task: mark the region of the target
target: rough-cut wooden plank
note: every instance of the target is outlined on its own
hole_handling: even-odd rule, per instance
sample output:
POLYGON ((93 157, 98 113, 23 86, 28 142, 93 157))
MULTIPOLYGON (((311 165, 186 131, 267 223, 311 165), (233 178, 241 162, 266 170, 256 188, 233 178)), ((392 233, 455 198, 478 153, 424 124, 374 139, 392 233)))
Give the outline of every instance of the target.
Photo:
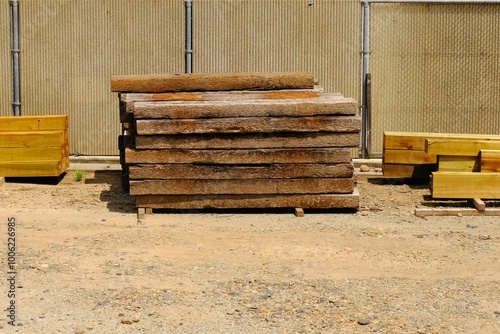
POLYGON ((357 115, 357 102, 353 99, 339 98, 334 95, 330 96, 323 95, 317 98, 298 99, 264 100, 212 101, 180 102, 176 101, 172 102, 168 101, 154 102, 135 102, 133 108, 134 117, 138 119, 147 118, 186 119, 193 118, 219 118, 242 117, 265 117, 335 115, 357 115))
POLYGON ((125 151, 125 163, 130 164, 163 163, 188 163, 211 164, 261 164, 284 163, 323 163, 327 164, 332 163, 347 162, 351 162, 350 150, 346 148, 299 149, 252 149, 230 150, 135 150, 126 148, 125 151))
POLYGON ((54 160, 58 161, 67 156, 66 151, 64 147, 15 147, 11 148, 5 147, 0 147, 0 161, 21 161, 54 160))
POLYGON ((476 172, 480 171, 480 165, 479 160, 477 156, 449 156, 440 155, 438 158, 438 166, 437 170, 439 171, 476 172))
POLYGON ((477 156, 481 150, 500 150, 500 140, 497 141, 493 140, 481 140, 448 138, 444 139, 438 138, 440 139, 426 139, 426 152, 431 155, 447 155, 470 156, 477 156))
POLYGON ((312 74, 307 72, 261 72, 243 73, 199 73, 174 75, 170 74, 130 75, 116 75, 111 77, 111 90, 114 92, 140 92, 150 93, 180 91, 214 91, 260 89, 302 89, 314 87, 314 78, 312 74))
POLYGON ((383 176, 391 178, 403 178, 428 179, 432 172, 436 170, 436 164, 418 164, 414 165, 404 164, 383 164, 383 176))
POLYGON ((496 199, 500 198, 500 173, 478 173, 456 172, 432 172, 431 189, 431 196, 434 198, 467 199, 477 198, 486 199, 496 199))
POLYGON ((317 98, 321 95, 334 96, 339 98, 343 98, 342 94, 338 93, 325 93, 322 87, 315 85, 313 89, 297 89, 275 90, 265 90, 261 91, 249 90, 225 91, 188 92, 149 93, 123 93, 119 94, 119 98, 120 102, 133 106, 133 102, 146 101, 229 101, 237 101, 245 99, 251 100, 270 99, 294 99, 317 98))
POLYGON ((476 209, 480 211, 484 211, 486 208, 486 204, 482 200, 478 198, 475 198, 471 200, 473 205, 476 209))
POLYGON ((384 154, 384 163, 409 164, 433 164, 437 162, 437 157, 434 155, 428 155, 425 151, 411 150, 398 150, 386 149, 383 154, 384 154))
POLYGON ((234 165, 209 165, 175 164, 143 165, 129 166, 129 173, 130 179, 206 179, 208 176, 211 179, 245 179, 270 178, 344 178, 353 176, 353 167, 352 163, 341 163, 337 164, 277 164, 248 166, 234 165))
POLYGON ((46 116, 10 116, 0 117, 0 132, 16 132, 39 131, 52 131, 63 130, 68 128, 68 119, 67 115, 48 115, 46 116))
POLYGON ((297 195, 293 194, 289 195, 203 195, 136 195, 136 207, 147 207, 167 209, 207 209, 211 208, 216 209, 253 208, 294 208, 299 206, 304 209, 357 209, 359 206, 359 194, 356 187, 352 194, 343 194, 297 195))
POLYGON ((31 132, 0 132, 0 147, 47 147, 62 146, 65 142, 65 138, 64 131, 35 131, 31 132))
POLYGON ((481 150, 480 153, 480 171, 483 172, 491 173, 492 172, 496 173, 500 173, 500 150, 481 150))
POLYGON ((441 133, 430 133, 408 132, 384 132, 384 149, 404 149, 426 151, 425 139, 457 139, 480 140, 500 140, 500 135, 472 134, 463 134, 441 133))
POLYGON ((146 120, 136 120, 136 130, 138 135, 185 134, 231 133, 237 134, 242 133, 281 132, 359 132, 361 128, 361 121, 360 117, 354 116, 318 116, 314 117, 245 118, 196 119, 170 120, 166 119, 146 120))
POLYGON ((214 180, 210 179, 202 180, 154 180, 130 181, 130 195, 146 195, 150 194, 169 195, 219 194, 309 194, 332 193, 352 193, 354 186, 353 178, 317 178, 313 179, 249 179, 227 180, 214 180))
POLYGON ((65 169, 62 161, 16 161, 14 162, 0 162, 0 176, 9 177, 21 177, 44 176, 59 176, 65 169))
POLYGON ((416 208, 415 211, 415 215, 420 216, 500 216, 500 209, 494 208, 488 208, 483 211, 478 210, 473 208, 416 208))
POLYGON ((243 134, 236 136, 232 134, 198 135, 165 135, 135 136, 135 148, 140 149, 171 149, 175 148, 192 149, 237 149, 250 148, 267 148, 324 147, 359 147, 360 141, 359 133, 336 133, 332 132, 324 133, 274 133, 243 134))

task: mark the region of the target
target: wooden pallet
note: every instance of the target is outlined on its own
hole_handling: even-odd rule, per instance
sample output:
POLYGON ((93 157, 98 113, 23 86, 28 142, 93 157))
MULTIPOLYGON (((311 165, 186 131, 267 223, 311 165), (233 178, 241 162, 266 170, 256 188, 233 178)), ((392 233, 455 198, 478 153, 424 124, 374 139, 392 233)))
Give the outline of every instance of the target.
POLYGON ((483 200, 476 198, 469 201, 472 207, 467 208, 455 207, 451 207, 442 208, 444 207, 430 208, 415 208, 415 215, 423 217, 426 216, 500 216, 500 208, 488 208, 483 200))

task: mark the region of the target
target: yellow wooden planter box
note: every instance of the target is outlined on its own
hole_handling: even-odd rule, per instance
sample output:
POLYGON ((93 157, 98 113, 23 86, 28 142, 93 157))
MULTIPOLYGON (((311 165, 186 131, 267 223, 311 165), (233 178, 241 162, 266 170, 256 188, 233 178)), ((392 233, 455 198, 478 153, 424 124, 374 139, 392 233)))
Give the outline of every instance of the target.
POLYGON ((43 176, 58 176, 64 172, 69 166, 68 120, 67 115, 52 115, 50 116, 22 116, 0 117, 0 177, 20 177, 43 176))

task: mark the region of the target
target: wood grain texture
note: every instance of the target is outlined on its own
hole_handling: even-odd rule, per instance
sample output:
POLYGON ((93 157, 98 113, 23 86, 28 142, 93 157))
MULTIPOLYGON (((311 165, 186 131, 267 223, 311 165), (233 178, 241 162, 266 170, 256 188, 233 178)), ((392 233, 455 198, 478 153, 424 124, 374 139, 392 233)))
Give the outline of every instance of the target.
POLYGON ((299 99, 259 100, 244 100, 202 101, 172 102, 168 101, 152 102, 134 102, 133 109, 134 117, 138 119, 145 118, 165 118, 169 119, 210 118, 253 117, 281 117, 285 116, 290 117, 325 115, 356 115, 358 110, 357 102, 353 99, 339 98, 335 95, 327 96, 323 95, 316 98, 299 99))
POLYGON ((0 132, 17 132, 40 131, 51 131, 64 130, 68 128, 68 119, 67 115, 48 115, 46 116, 8 116, 0 117, 0 132))
POLYGON ((259 89, 263 90, 276 89, 302 89, 314 87, 314 78, 312 74, 307 72, 251 72, 247 73, 204 73, 182 74, 178 75, 172 74, 128 75, 116 75, 111 77, 111 91, 116 92, 124 92, 153 93, 183 91, 218 91, 259 89))
MULTIPOLYGON (((241 134, 236 136, 231 134, 199 135, 160 135, 134 136, 135 140, 135 148, 140 149, 234 149, 257 148, 303 148, 307 147, 311 148, 320 147, 359 147, 360 143, 360 138, 359 133, 336 133, 332 132, 324 133, 274 133, 241 134)), ((130 144, 126 147, 133 147, 130 144)))
POLYGON ((464 134, 442 133, 431 133, 409 132, 384 132, 384 149, 404 149, 426 151, 425 139, 456 139, 479 140, 500 140, 500 135, 474 134, 464 134))
POLYGON ((480 150, 500 150, 500 140, 491 140, 493 139, 485 140, 470 139, 444 138, 439 138, 437 139, 426 139, 426 152, 431 155, 442 155, 475 156, 479 155, 480 150))
POLYGON ((453 156, 439 155, 438 158, 438 165, 437 170, 440 171, 475 172, 480 171, 480 164, 478 156, 453 156))
POLYGON ((25 177, 48 176, 58 176, 66 170, 65 164, 63 161, 49 160, 39 160, 37 161, 20 161, 8 162, 0 161, 0 176, 7 177, 25 177))
POLYGON ((419 164, 415 165, 409 164, 383 164, 383 173, 384 177, 395 178, 407 178, 424 179, 428 179, 432 172, 436 171, 437 165, 435 164, 419 164))
POLYGON ((384 163, 409 164, 432 164, 437 162, 437 157, 434 155, 430 155, 423 151, 415 150, 396 150, 386 149, 384 152, 384 163))
POLYGON ((206 179, 208 175, 212 179, 247 179, 270 178, 340 178, 353 177, 354 171, 352 163, 340 163, 338 164, 275 164, 250 166, 246 165, 208 165, 176 164, 134 165, 129 167, 129 173, 130 179, 206 179))
POLYGON ((234 194, 310 194, 333 193, 352 193, 354 189, 354 182, 353 178, 316 178, 314 179, 249 179, 227 180, 214 180, 210 179, 202 180, 194 180, 190 179, 182 180, 152 180, 130 181, 130 195, 175 195, 234 194))
POLYGON ((359 132, 361 128, 361 118, 356 116, 318 116, 314 117, 300 117, 238 118, 202 119, 193 119, 171 120, 165 119, 149 120, 136 120, 136 130, 138 135, 184 134, 230 133, 238 134, 243 133, 286 132, 359 132))
POLYGON ((484 173, 500 173, 500 150, 481 150, 479 155, 480 163, 480 171, 484 173))
POLYGON ((24 148, 29 147, 60 147, 67 142, 64 131, 29 131, 27 132, 0 132, 0 147, 5 147, 9 148, 16 147, 24 148))
POLYGON ((275 90, 263 90, 259 91, 253 90, 219 91, 191 92, 179 92, 157 93, 119 93, 119 101, 133 106, 133 102, 146 101, 230 101, 247 100, 276 99, 295 99, 316 98, 324 94, 327 96, 335 96, 339 98, 344 97, 339 93, 325 93, 323 88, 319 86, 315 86, 311 89, 297 89, 275 90))
POLYGON ((168 209, 211 209, 258 208, 290 208, 300 207, 306 209, 330 209, 334 208, 357 209, 359 206, 360 196, 356 188, 352 194, 333 194, 299 195, 295 194, 251 195, 153 195, 136 195, 136 207, 144 207, 168 209))
POLYGON ((433 172, 431 182, 431 197, 436 198, 465 199, 481 198, 479 199, 496 199, 500 198, 500 173, 484 173, 452 172, 433 172))
POLYGON ((68 156, 66 149, 63 147, 11 147, 13 148, 5 147, 0 147, 0 161, 6 162, 7 161, 15 162, 16 161, 34 161, 55 160, 60 161, 63 157, 68 156))
POLYGON ((327 164, 332 163, 351 162, 350 150, 346 148, 298 149, 252 149, 230 150, 183 150, 179 149, 171 150, 135 150, 126 148, 125 151, 125 163, 130 164, 163 163, 187 163, 210 164, 262 164, 285 163, 323 163, 327 164))

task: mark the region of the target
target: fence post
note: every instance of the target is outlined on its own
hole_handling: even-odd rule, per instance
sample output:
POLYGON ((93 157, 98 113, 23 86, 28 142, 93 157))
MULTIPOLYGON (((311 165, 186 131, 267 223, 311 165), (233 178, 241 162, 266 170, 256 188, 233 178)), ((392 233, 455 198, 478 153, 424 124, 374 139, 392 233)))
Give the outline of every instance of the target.
POLYGON ((185 73, 192 73, 192 51, 193 53, 192 46, 192 0, 185 0, 185 73))

